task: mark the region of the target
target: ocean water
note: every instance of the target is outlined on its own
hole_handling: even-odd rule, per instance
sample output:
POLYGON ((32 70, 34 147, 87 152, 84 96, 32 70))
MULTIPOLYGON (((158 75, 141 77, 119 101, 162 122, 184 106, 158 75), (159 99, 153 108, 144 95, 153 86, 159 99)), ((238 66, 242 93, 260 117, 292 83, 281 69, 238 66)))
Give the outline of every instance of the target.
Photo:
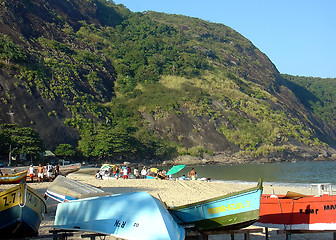
POLYGON ((291 163, 289 162, 275 163, 253 164, 218 165, 191 166, 187 166, 178 173, 173 176, 174 177, 185 175, 193 168, 195 168, 199 178, 205 177, 214 180, 241 182, 257 182, 259 178, 262 178, 265 183, 276 184, 308 186, 312 183, 330 183, 336 186, 336 162, 332 161, 304 161, 300 162, 295 162, 291 163))
MULTIPOLYGON (((187 166, 182 170, 176 174, 173 175, 174 179, 183 175, 187 176, 189 171, 194 167, 199 178, 209 178, 213 181, 218 181, 246 183, 256 183, 261 178, 265 184, 282 185, 288 185, 310 187, 310 184, 315 183, 331 183, 332 185, 336 185, 336 161, 300 161, 296 162, 269 163, 259 164, 243 164, 221 165, 195 165, 187 166)), ((85 167, 80 170, 81 173, 94 174, 98 168, 94 170, 89 168, 87 173, 85 167)), ((157 167, 168 171, 171 167, 157 167)))

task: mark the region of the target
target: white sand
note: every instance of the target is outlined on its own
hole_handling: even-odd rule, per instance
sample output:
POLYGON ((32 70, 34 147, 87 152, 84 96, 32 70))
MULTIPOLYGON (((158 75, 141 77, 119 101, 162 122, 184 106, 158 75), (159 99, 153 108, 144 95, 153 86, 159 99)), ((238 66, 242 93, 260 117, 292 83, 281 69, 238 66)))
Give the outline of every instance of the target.
MULTIPOLYGON (((216 182, 190 181, 150 180, 130 179, 125 180, 121 179, 117 180, 95 180, 94 176, 86 175, 77 173, 68 175, 69 178, 96 186, 107 192, 116 193, 124 193, 138 191, 145 191, 151 194, 152 196, 160 198, 169 206, 176 206, 206 199, 245 189, 256 186, 257 184, 247 184, 216 182)), ((57 204, 58 203, 48 198, 48 212, 41 224, 39 234, 49 234, 49 230, 52 228, 57 204)), ((274 192, 277 194, 284 194, 288 191, 292 191, 307 194, 311 194, 311 189, 302 187, 285 187, 264 185, 263 193, 270 194, 274 192)), ((291 239, 333 239, 332 233, 325 233, 321 234, 311 234, 293 235, 291 239)), ((29 183, 29 185, 35 189, 41 194, 45 192, 50 183, 29 183)), ((270 239, 285 239, 285 235, 278 235, 275 230, 270 231, 270 239)), ((218 235, 216 236, 211 236, 208 238, 212 240, 227 239, 231 239, 229 235, 218 235)), ((265 234, 252 234, 250 239, 265 239, 265 234)), ((237 234, 234 239, 244 239, 244 234, 237 234)), ((0 185, 0 191, 8 188, 12 185, 0 185)), ((69 237, 68 239, 81 239, 79 234, 75 234, 73 237, 69 237)), ((106 237, 106 239, 116 239, 111 237, 106 237)))

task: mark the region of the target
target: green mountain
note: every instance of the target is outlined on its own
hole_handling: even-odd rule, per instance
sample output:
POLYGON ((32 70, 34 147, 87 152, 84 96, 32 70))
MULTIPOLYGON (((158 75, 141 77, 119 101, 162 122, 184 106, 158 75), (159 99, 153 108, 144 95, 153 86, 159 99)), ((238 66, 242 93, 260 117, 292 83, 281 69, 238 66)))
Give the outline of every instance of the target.
POLYGON ((144 159, 158 159, 163 160, 185 155, 204 157, 221 154, 221 160, 233 156, 246 159, 264 158, 268 161, 296 158, 313 159, 319 157, 330 157, 335 151, 327 145, 334 147, 336 138, 335 121, 331 121, 333 103, 326 103, 329 98, 320 98, 317 92, 298 81, 293 81, 294 77, 280 74, 272 62, 246 38, 227 26, 179 15, 171 15, 155 12, 133 13, 124 6, 115 4, 111 1, 97 0, 0 0, 0 102, 0 123, 15 123, 22 127, 27 127, 37 130, 47 148, 54 150, 59 144, 70 144, 86 157, 101 159, 130 159, 135 162, 144 159))

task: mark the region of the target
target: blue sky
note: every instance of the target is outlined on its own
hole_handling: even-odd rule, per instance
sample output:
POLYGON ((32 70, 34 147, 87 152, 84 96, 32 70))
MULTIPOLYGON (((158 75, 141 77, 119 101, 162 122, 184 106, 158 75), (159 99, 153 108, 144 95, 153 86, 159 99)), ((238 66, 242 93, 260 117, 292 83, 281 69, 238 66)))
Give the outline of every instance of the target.
POLYGON ((171 0, 167 1, 155 0, 115 0, 115 4, 123 4, 133 12, 141 12, 149 10, 160 12, 187 15, 185 16, 195 17, 215 23, 221 23, 230 27, 237 31, 252 42, 258 48, 267 55, 281 73, 287 73, 293 75, 320 77, 336 77, 336 0, 280 0, 276 1, 268 0, 210 0, 206 1, 196 0, 171 0))

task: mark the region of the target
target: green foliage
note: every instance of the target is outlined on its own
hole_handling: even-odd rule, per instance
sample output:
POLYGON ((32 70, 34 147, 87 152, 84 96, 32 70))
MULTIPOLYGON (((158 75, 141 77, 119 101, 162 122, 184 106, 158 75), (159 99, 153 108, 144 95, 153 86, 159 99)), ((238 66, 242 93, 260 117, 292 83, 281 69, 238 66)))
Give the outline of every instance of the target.
POLYGON ((170 159, 176 156, 177 156, 177 144, 173 142, 166 140, 161 139, 151 132, 144 129, 140 129, 140 130, 136 132, 134 136, 137 142, 137 151, 139 156, 143 159, 170 159))
POLYGON ((96 126, 92 125, 88 125, 82 130, 78 148, 83 152, 85 156, 91 156, 101 158, 108 157, 112 158, 118 156, 131 156, 134 151, 134 140, 132 136, 132 127, 125 122, 121 122, 114 125, 101 124, 96 126))
POLYGON ((1 154, 5 154, 5 153, 9 152, 9 145, 11 138, 10 139, 10 134, 6 131, 2 125, 0 125, 1 126, 0 133, 0 152, 1 154))
POLYGON ((233 109, 225 113, 228 122, 220 127, 220 131, 226 136, 229 141, 234 143, 240 147, 242 151, 253 155, 266 154, 275 151, 282 151, 284 147, 282 146, 287 144, 288 138, 293 138, 310 146, 322 144, 313 138, 312 129, 307 128, 297 119, 288 117, 283 111, 274 111, 269 104, 263 103, 256 104, 251 100, 236 102, 233 109), (236 111, 233 110, 235 109, 239 109, 240 114, 236 111))
POLYGON ((0 148, 3 152, 1 153, 8 153, 10 145, 12 149, 17 148, 13 154, 27 154, 32 156, 36 156, 40 154, 44 149, 43 141, 41 140, 37 131, 27 127, 19 127, 15 124, 0 124, 0 135, 3 139, 0 143, 0 148))
POLYGON ((0 36, 0 61, 4 61, 6 64, 18 62, 26 60, 27 57, 25 52, 21 48, 21 47, 14 43, 12 39, 8 36, 6 35, 2 35, 4 36, 0 36))
POLYGON ((203 154, 208 153, 206 154, 212 155, 213 153, 213 152, 200 146, 195 146, 188 149, 183 147, 179 147, 178 151, 179 155, 188 155, 196 157, 203 157, 203 154))
POLYGON ((336 113, 336 78, 326 78, 326 79, 310 77, 297 76, 285 75, 284 73, 283 77, 291 82, 293 84, 289 84, 289 87, 296 95, 307 108, 311 109, 315 114, 328 123, 336 127, 336 121, 335 117, 336 113))
POLYGON ((127 121, 121 120, 119 122, 111 125, 105 124, 97 125, 86 123, 85 127, 81 127, 81 137, 78 148, 86 157, 95 157, 100 159, 109 158, 116 159, 122 156, 131 159, 138 157, 145 159, 160 158, 169 158, 176 155, 176 145, 168 141, 161 140, 151 133, 143 129, 138 130, 127 123, 127 121))
POLYGON ((64 158, 70 158, 75 156, 76 154, 76 150, 69 144, 59 144, 56 148, 54 152, 56 155, 64 158))

